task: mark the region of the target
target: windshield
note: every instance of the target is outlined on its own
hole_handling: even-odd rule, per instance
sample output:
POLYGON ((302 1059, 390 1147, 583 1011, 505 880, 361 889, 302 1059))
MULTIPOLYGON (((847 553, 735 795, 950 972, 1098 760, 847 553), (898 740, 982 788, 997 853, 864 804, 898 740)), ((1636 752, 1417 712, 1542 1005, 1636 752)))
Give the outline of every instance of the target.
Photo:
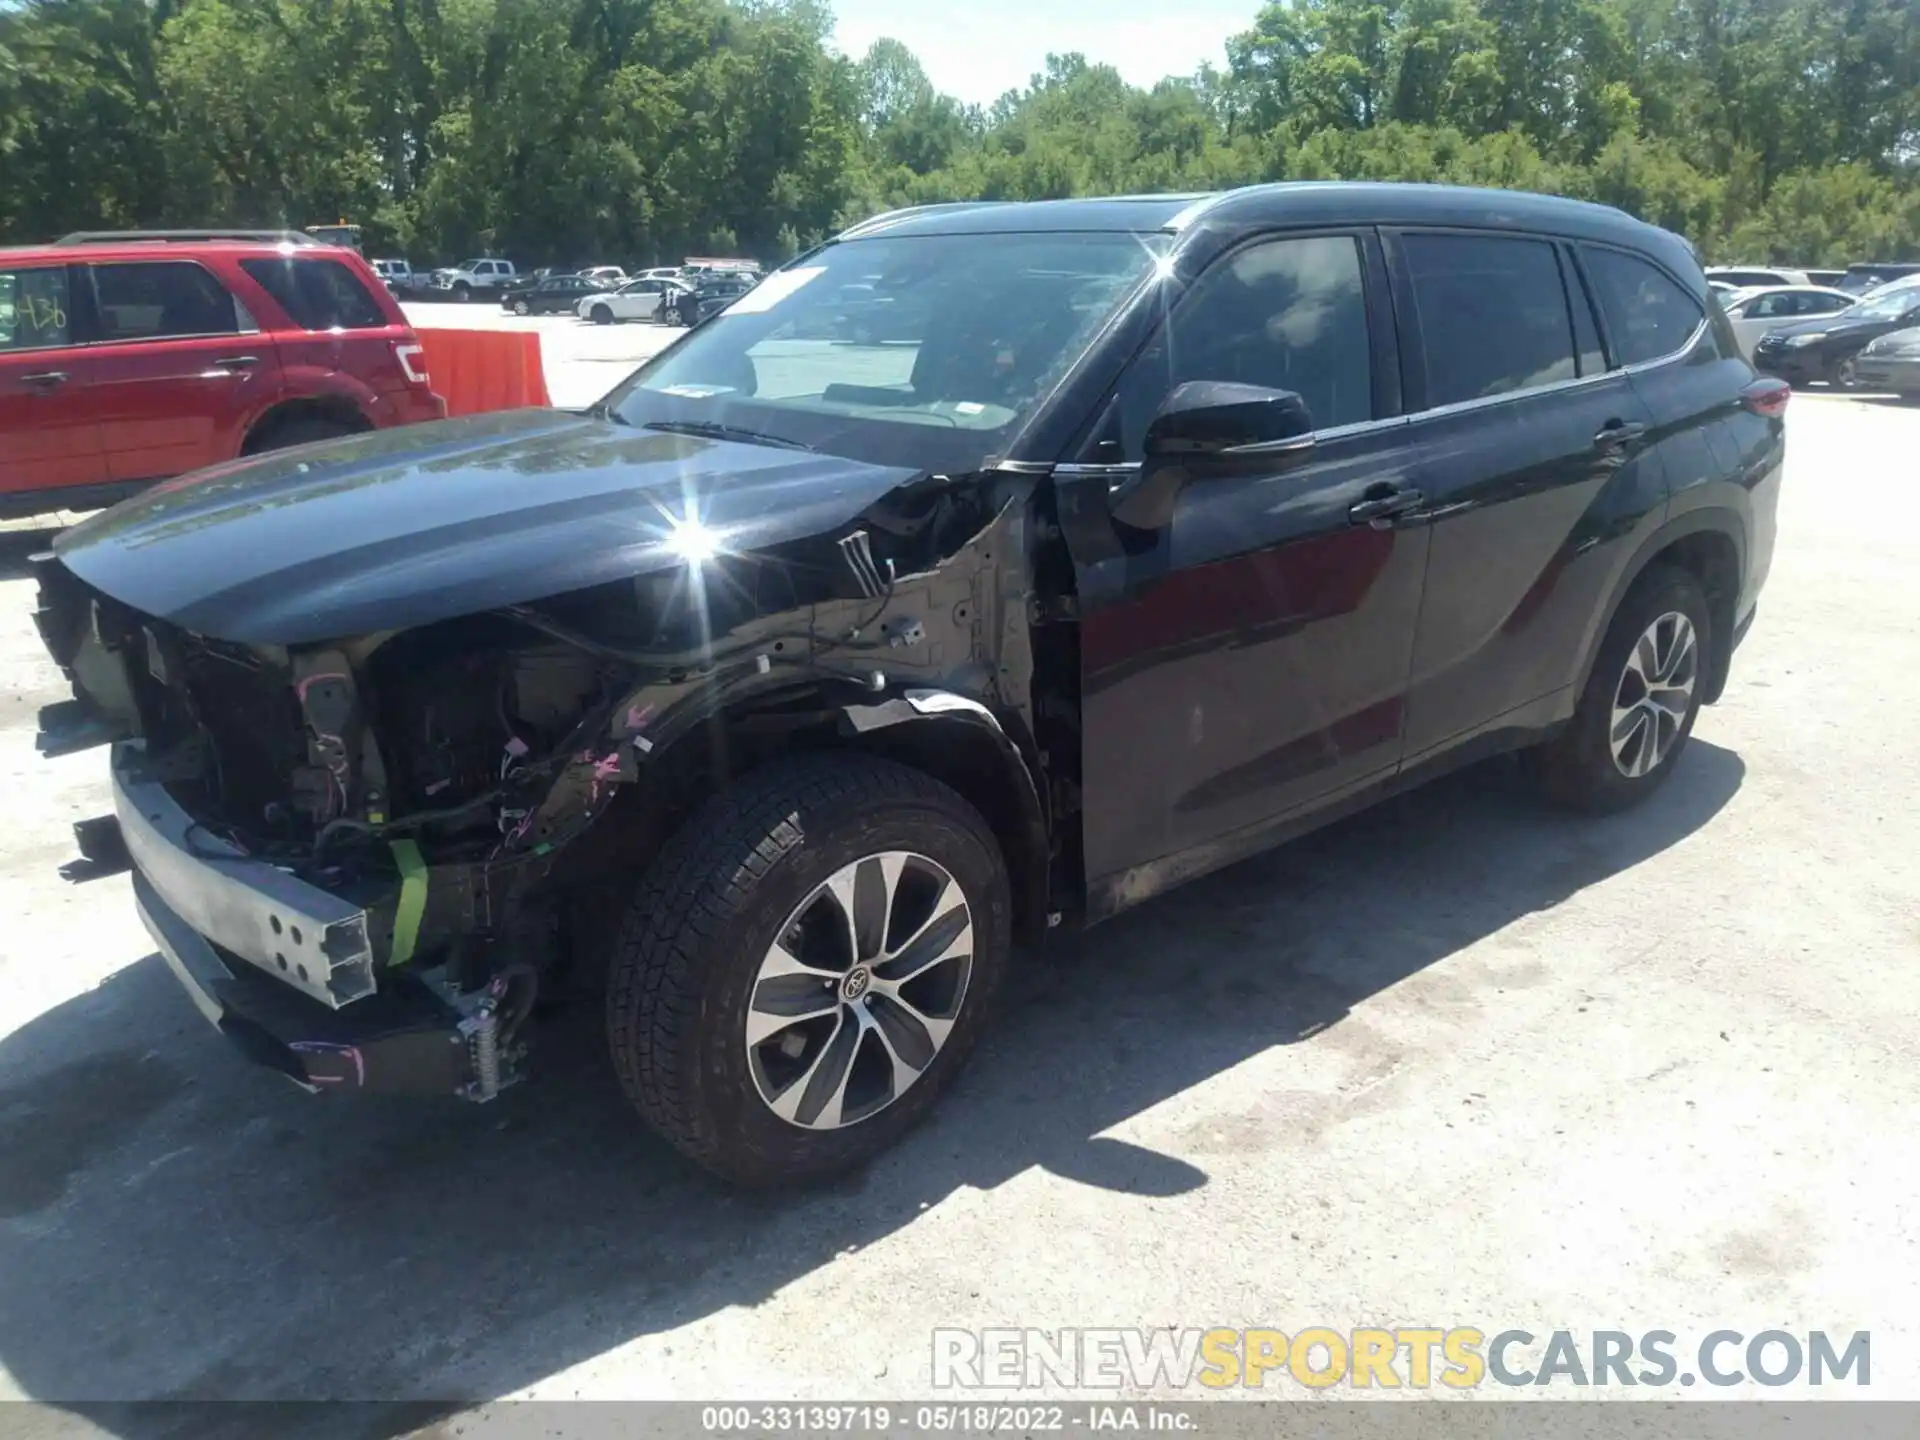
POLYGON ((1920 290, 1902 289, 1881 294, 1862 300, 1845 312, 1847 320, 1888 320, 1902 318, 1908 311, 1920 307, 1920 290))
POLYGON ((1048 395, 1116 306, 1149 274, 1165 239, 1121 233, 1025 234, 869 238, 836 243, 752 286, 725 311, 636 372, 603 403, 605 412, 628 423, 719 423, 863 459, 949 471, 979 468, 1048 395))

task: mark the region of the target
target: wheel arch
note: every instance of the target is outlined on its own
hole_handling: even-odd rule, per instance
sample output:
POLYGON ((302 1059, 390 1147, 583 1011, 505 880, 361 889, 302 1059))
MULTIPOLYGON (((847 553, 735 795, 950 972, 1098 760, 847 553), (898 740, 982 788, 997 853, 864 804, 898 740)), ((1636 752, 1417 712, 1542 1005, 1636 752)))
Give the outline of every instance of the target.
POLYGON ((333 392, 282 400, 268 407, 247 427, 239 452, 243 456, 259 453, 262 444, 276 428, 295 421, 320 420, 347 425, 357 432, 375 428, 374 424, 356 400, 349 395, 333 392))
POLYGON ((979 809, 999 841, 1013 887, 1015 932, 1026 943, 1037 943, 1048 927, 1050 851, 1048 821, 1037 776, 1019 746, 990 709, 977 700, 939 689, 908 689, 901 697, 876 704, 842 706, 839 728, 859 751, 881 755, 938 779, 979 809))
POLYGON ((588 887, 634 865, 649 866, 667 839, 711 796, 780 758, 823 751, 874 755, 916 770, 948 786, 980 812, 999 843, 1011 882, 1016 935, 1035 943, 1048 927, 1050 847, 1048 822, 1036 771, 1019 744, 987 705, 949 690, 915 688, 857 701, 851 688, 804 681, 725 696, 714 691, 657 731, 663 742, 650 753, 642 774, 653 777, 582 838, 576 877, 588 887))
POLYGON ((1699 580, 1708 600, 1712 645, 1702 703, 1713 704, 1723 693, 1730 666, 1737 606, 1746 571, 1747 539, 1741 516, 1729 509, 1707 506, 1673 518, 1643 542, 1625 566, 1587 640, 1573 695, 1583 694, 1599 651, 1627 594, 1649 568, 1657 564, 1669 564, 1686 571, 1699 580))

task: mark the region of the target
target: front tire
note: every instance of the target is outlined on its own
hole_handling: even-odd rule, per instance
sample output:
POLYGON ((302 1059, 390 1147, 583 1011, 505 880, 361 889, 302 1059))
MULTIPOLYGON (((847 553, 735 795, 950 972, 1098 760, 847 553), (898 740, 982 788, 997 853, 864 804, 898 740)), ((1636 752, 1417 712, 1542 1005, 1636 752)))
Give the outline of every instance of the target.
POLYGON ((1623 600, 1601 646, 1571 721, 1555 739, 1527 753, 1529 767, 1546 792, 1564 803, 1595 812, 1621 811, 1645 799, 1670 776, 1690 736, 1701 702, 1714 639, 1706 595, 1695 576, 1676 567, 1657 564, 1641 575, 1623 600))
POLYGON ((613 323, 614 317, 610 308, 605 305, 596 305, 591 312, 591 320, 598 325, 609 325, 613 323))
POLYGON ((454 285, 454 297, 457 302, 464 303, 469 302, 472 297, 472 290, 468 284, 461 282, 454 285))
POLYGON ((513 302, 512 308, 514 313, 519 316, 528 316, 531 312, 531 308, 528 302, 522 298, 513 302))
POLYGON ((1856 387, 1857 379, 1857 370, 1855 358, 1849 357, 1836 363, 1828 370, 1826 378, 1830 387, 1837 390, 1850 391, 1856 387))
POLYGON ((856 1166, 888 1147, 931 1107, 979 1037, 1011 951, 1011 890, 1000 850, 980 814, 954 791, 916 770, 861 754, 823 754, 770 764, 714 798, 669 841, 642 881, 616 943, 608 990, 608 1036, 622 1088, 645 1119, 688 1157, 726 1179, 749 1185, 809 1181, 856 1166))

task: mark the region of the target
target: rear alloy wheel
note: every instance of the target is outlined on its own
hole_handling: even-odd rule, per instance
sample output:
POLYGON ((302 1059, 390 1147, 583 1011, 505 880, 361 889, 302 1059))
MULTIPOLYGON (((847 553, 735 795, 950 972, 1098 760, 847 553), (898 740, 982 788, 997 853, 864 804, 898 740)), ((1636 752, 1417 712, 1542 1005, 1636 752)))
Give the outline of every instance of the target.
POLYGON ((1546 790, 1557 798, 1588 810, 1613 811, 1638 803, 1665 781, 1689 739, 1700 706, 1712 635, 1706 598, 1693 574, 1662 564, 1643 574, 1622 601, 1570 721, 1555 739, 1527 753, 1526 761, 1546 790))
POLYGON ((594 306, 591 312, 591 320, 598 325, 609 325, 613 323, 614 317, 610 307, 603 304, 594 306))
POLYGON ((1857 368, 1855 358, 1849 357, 1831 366, 1827 374, 1827 382, 1833 388, 1841 390, 1853 390, 1857 382, 1857 368))
POLYGON ((642 880, 615 947, 608 991, 608 1035, 622 1088, 648 1121, 693 1160, 731 1181, 759 1185, 810 1180, 845 1170, 883 1151, 932 1106, 980 1034, 1011 950, 1011 901, 1006 869, 991 830, 964 798, 923 773, 876 757, 839 752, 768 764, 715 797, 670 840, 642 880))
POLYGON ((526 316, 530 314, 531 307, 525 299, 516 299, 513 303, 512 307, 514 314, 521 316, 526 316))

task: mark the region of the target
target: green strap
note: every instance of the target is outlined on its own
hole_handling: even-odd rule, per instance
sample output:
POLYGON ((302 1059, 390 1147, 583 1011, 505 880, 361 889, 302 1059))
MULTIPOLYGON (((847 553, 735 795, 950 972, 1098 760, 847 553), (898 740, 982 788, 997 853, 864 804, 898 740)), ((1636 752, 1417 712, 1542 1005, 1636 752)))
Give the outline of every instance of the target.
POLYGON ((390 841, 390 847, 401 878, 401 887, 396 912, 389 964, 396 967, 412 959, 424 913, 428 892, 428 870, 416 842, 411 839, 390 841))

